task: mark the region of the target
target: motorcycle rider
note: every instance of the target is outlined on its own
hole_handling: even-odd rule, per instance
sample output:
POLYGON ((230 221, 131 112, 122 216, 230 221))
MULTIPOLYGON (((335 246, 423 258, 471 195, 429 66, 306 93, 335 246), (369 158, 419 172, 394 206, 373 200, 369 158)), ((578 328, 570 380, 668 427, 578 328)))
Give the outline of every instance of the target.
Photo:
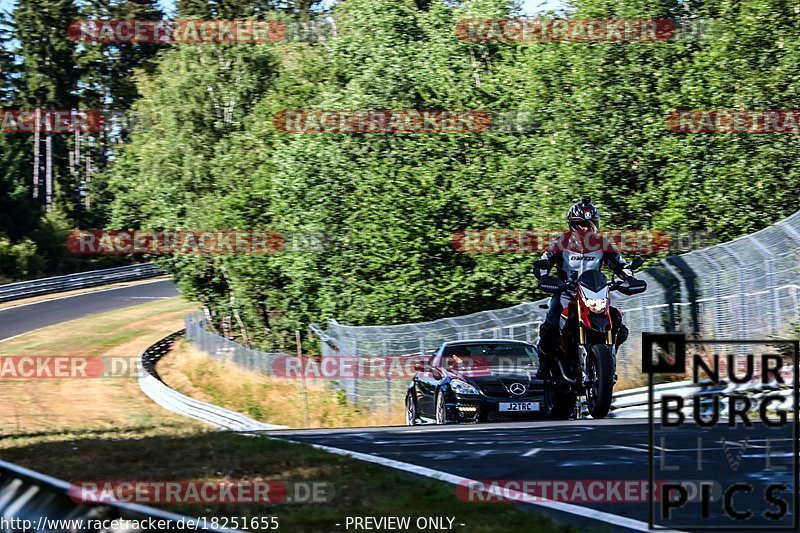
MULTIPOLYGON (((582 272, 590 270, 598 270, 606 262, 623 281, 633 276, 627 262, 608 240, 598 235, 599 225, 599 211, 593 206, 589 197, 584 195, 581 202, 574 204, 567 213, 569 230, 551 243, 540 258, 549 262, 550 268, 538 270, 537 277, 548 274, 551 267, 556 267, 558 275, 564 280, 575 280, 582 272)), ((539 330, 538 350, 540 355, 540 375, 546 376, 555 357, 562 330, 566 322, 561 315, 564 308, 576 297, 575 293, 565 291, 550 298, 547 315, 539 330)), ((616 344, 617 348, 627 339, 628 329, 621 323, 616 335, 616 344)))

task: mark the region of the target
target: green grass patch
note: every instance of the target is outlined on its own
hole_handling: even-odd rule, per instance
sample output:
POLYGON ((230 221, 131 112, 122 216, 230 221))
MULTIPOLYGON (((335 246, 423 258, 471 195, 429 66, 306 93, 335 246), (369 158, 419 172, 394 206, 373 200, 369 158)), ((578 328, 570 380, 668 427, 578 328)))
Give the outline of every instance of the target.
POLYGON ((335 495, 331 501, 323 504, 241 505, 169 505, 161 508, 189 515, 210 517, 277 516, 281 530, 307 532, 344 530, 334 525, 343 524, 347 516, 410 516, 413 522, 419 516, 454 516, 457 531, 482 532, 508 531, 569 532, 576 530, 509 503, 467 503, 458 499, 453 485, 330 454, 302 444, 223 432, 194 432, 177 427, 143 428, 137 431, 70 433, 30 436, 7 439, 0 444, 0 455, 6 460, 67 480, 239 480, 323 481, 333 485, 335 495))

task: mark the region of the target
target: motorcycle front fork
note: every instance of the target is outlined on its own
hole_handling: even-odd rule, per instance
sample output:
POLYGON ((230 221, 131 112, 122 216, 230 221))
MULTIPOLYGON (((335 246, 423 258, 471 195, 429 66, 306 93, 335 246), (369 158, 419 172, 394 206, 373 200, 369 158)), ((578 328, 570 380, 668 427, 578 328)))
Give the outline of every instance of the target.
MULTIPOLYGON (((589 388, 591 385, 591 379, 589 375, 588 356, 585 331, 581 327, 580 334, 580 343, 578 347, 581 371, 582 375, 582 382, 585 388, 589 388)), ((617 383, 616 362, 616 346, 612 341, 611 331, 608 335, 607 341, 612 359, 612 367, 614 370, 614 375, 613 382, 617 383)))

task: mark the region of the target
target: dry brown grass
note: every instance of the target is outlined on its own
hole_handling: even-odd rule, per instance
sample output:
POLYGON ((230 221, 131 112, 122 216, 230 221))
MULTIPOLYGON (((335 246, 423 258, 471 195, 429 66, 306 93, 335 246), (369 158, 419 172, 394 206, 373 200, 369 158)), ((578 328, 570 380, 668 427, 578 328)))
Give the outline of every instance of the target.
POLYGON ((619 375, 619 379, 614 388, 615 391, 620 391, 647 386, 647 376, 643 374, 641 375, 632 375, 623 373, 619 375))
MULTIPOLYGON (((240 412, 264 422, 292 427, 305 427, 302 384, 297 380, 274 378, 239 368, 232 363, 223 364, 185 342, 178 342, 170 354, 164 357, 158 366, 159 373, 167 384, 186 395, 240 412)), ((349 405, 343 394, 334 390, 330 384, 314 380, 307 380, 307 391, 309 410, 309 427, 354 427, 403 424, 403 405, 399 401, 390 414, 383 410, 373 413, 361 410, 349 405)))
MULTIPOLYGON (((82 379, 78 378, 58 379, 3 379, 0 388, 0 427, 3 435, 58 431, 97 430, 154 425, 165 423, 196 424, 164 410, 149 399, 140 391, 134 371, 127 377, 82 379)), ((35 331, 0 344, 0 355, 49 356, 120 356, 132 364, 147 346, 182 327, 185 314, 196 306, 176 297, 78 319, 35 331)))

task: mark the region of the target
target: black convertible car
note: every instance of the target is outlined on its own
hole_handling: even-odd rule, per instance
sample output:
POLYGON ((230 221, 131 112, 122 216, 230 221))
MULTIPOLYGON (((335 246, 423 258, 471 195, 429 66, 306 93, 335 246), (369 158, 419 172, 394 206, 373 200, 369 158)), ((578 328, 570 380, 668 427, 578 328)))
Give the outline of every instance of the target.
POLYGON ((534 346, 528 342, 505 340, 469 340, 443 343, 428 360, 415 364, 415 374, 409 386, 406 398, 406 424, 413 425, 429 422, 441 423, 495 421, 519 418, 542 417, 543 395, 542 381, 536 377, 538 366, 538 356, 534 346))

